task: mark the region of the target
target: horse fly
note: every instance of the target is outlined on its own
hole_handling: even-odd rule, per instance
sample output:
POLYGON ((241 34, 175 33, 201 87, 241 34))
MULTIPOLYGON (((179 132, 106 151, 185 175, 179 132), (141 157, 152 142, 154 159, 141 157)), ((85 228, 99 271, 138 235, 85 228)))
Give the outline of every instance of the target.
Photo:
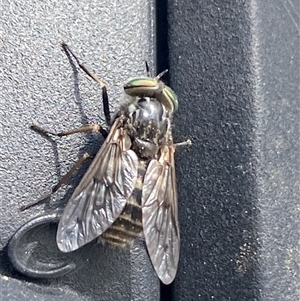
MULTIPOLYGON (((57 244, 60 251, 70 253, 98 237, 114 245, 125 246, 132 243, 136 237, 144 235, 148 253, 157 275, 164 284, 170 284, 176 275, 179 257, 180 241, 177 207, 177 197, 174 156, 176 146, 191 144, 191 140, 181 143, 174 144, 172 136, 172 117, 178 106, 178 99, 173 90, 162 82, 161 78, 167 71, 167 69, 154 78, 150 76, 149 68, 146 62, 147 76, 132 79, 124 85, 126 100, 112 121, 110 116, 108 98, 105 84, 82 64, 67 45, 63 42, 62 46, 69 57, 73 57, 82 69, 101 86, 104 113, 110 129, 108 133, 102 126, 91 124, 78 129, 59 133, 50 132, 33 125, 33 129, 44 134, 55 135, 60 137, 80 132, 99 131, 106 139, 101 148, 96 155, 87 171, 68 202, 59 221, 57 233, 57 244)), ((88 156, 85 155, 79 160, 68 174, 53 188, 52 193, 66 182, 78 167, 88 156)))

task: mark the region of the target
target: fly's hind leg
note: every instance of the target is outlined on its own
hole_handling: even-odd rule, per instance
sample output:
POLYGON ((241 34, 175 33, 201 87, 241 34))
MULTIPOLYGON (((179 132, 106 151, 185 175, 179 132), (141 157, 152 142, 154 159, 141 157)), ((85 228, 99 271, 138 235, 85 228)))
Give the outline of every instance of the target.
POLYGON ((48 198, 54 193, 63 185, 64 185, 68 184, 71 178, 78 170, 81 165, 89 158, 91 158, 91 157, 88 153, 84 153, 73 166, 67 174, 63 176, 59 182, 52 188, 51 192, 44 195, 37 200, 33 202, 26 205, 22 205, 20 208, 21 212, 22 211, 26 210, 41 203, 48 198))
POLYGON ((101 79, 100 79, 92 72, 85 67, 80 61, 67 44, 63 42, 62 47, 69 57, 71 55, 75 60, 80 68, 90 77, 99 84, 102 90, 102 95, 103 109, 107 125, 111 125, 111 118, 110 113, 108 96, 106 86, 101 79))
MULTIPOLYGON (((68 184, 73 175, 77 172, 79 168, 88 158, 92 158, 92 156, 87 153, 84 153, 73 166, 69 172, 65 175, 62 178, 51 190, 51 192, 44 195, 34 202, 21 206, 20 210, 23 211, 29 208, 39 204, 48 198, 54 193, 63 185, 68 184)), ((60 137, 65 136, 71 135, 77 133, 85 133, 93 131, 97 131, 101 133, 104 138, 106 138, 108 134, 106 130, 102 126, 95 124, 90 124, 79 128, 67 131, 56 133, 46 130, 36 125, 31 125, 30 128, 35 131, 43 135, 47 136, 51 135, 60 137)))

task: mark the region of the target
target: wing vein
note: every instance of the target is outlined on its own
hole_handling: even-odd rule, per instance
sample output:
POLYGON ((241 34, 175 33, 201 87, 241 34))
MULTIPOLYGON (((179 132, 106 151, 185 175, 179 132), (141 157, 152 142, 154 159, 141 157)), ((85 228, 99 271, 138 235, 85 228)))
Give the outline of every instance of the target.
POLYGON ((138 157, 130 148, 129 138, 123 128, 120 128, 118 120, 116 120, 106 140, 93 161, 87 172, 74 192, 64 210, 58 226, 57 237, 57 245, 62 252, 71 252, 86 244, 100 235, 113 224, 122 212, 128 199, 132 193, 137 179, 138 167, 138 157))

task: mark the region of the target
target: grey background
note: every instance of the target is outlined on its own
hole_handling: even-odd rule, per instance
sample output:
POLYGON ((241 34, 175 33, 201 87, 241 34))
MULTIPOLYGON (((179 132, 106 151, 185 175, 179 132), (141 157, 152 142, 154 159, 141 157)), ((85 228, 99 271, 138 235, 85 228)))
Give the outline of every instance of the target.
MULTIPOLYGON (((154 1, 31 1, 2 1, 1 6, 1 105, 0 154, 1 158, 0 179, 1 186, 0 227, 0 240, 1 248, 6 246, 11 235, 24 223, 47 210, 47 205, 38 206, 23 212, 18 211, 21 205, 35 200, 47 192, 72 165, 81 153, 87 150, 95 151, 102 141, 101 136, 96 134, 87 136, 79 134, 63 139, 54 139, 57 143, 51 143, 28 128, 32 121, 49 130, 58 131, 74 128, 90 122, 104 122, 100 87, 81 71, 75 72, 59 44, 63 41, 68 43, 84 64, 96 73, 107 85, 112 111, 116 109, 123 96, 123 85, 128 79, 145 74, 145 59, 149 62, 151 69, 154 73, 155 52, 154 1)), ((97 245, 88 252, 78 255, 82 260, 82 265, 77 273, 61 278, 47 281, 30 279, 14 272, 9 265, 3 251, 1 272, 3 276, 0 288, 0 299, 11 300, 73 300, 145 300, 145 296, 151 300, 157 300, 159 293, 159 282, 153 271, 142 243, 138 241, 130 250, 112 252, 109 248, 97 245), (21 280, 13 280, 11 276, 21 280)), ((68 200, 65 195, 66 189, 51 198, 51 203, 68 200)), ((51 243, 56 231, 45 231, 43 239, 51 243)))
MULTIPOLYGON (((180 113, 177 120, 177 133, 191 134, 194 143, 185 166, 180 164, 178 173, 185 175, 178 185, 185 184, 188 189, 179 189, 179 207, 182 239, 179 272, 174 285, 173 300, 270 300, 274 301, 283 300, 295 301, 300 299, 300 238, 300 177, 299 173, 300 159, 300 84, 299 1, 283 0, 268 1, 264 0, 252 1, 209 0, 191 1, 169 0, 169 43, 170 85, 177 91, 180 101, 180 113)), ((178 152, 178 161, 182 160, 183 154, 178 152)))
MULTIPOLYGON (((176 141, 193 139, 193 145, 176 153, 179 205, 182 243, 178 274, 172 287, 162 289, 164 300, 299 300, 299 162, 299 6, 296 0, 256 1, 207 0, 199 1, 168 0, 168 13, 170 85, 179 96, 179 110, 176 116, 174 133, 176 141)), ((31 4, 27 1, 22 5, 3 3, 3 42, 1 53, 4 64, 1 121, 2 148, 1 152, 1 217, 1 243, 5 246, 9 238, 19 226, 29 219, 43 212, 44 205, 22 213, 18 211, 19 205, 35 199, 48 190, 86 148, 97 141, 97 136, 67 138, 58 142, 57 147, 29 130, 26 126, 34 119, 47 128, 58 130, 91 121, 102 120, 99 87, 79 71, 78 78, 59 46, 61 40, 68 42, 83 61, 106 80, 114 108, 121 97, 123 84, 128 78, 144 72, 143 59, 154 59, 155 25, 151 4, 136 2, 106 4, 97 2, 81 3, 54 3, 51 8, 39 2, 31 4), (52 15, 49 20, 45 11, 52 15)), ((2 292, 16 295, 22 292, 25 300, 35 297, 44 300, 62 299, 65 294, 76 295, 79 300, 137 300, 141 299, 159 300, 159 284, 138 241, 130 252, 114 251, 94 245, 81 249, 76 259, 82 263, 76 273, 58 280, 36 281, 13 274, 2 260, 3 272, 20 280, 2 278, 2 292), (21 290, 14 289, 21 284, 21 290)), ((51 201, 68 200, 62 192, 51 201)), ((55 228, 44 232, 49 233, 55 234, 55 228)), ((160 44, 166 40, 160 36, 160 44)))

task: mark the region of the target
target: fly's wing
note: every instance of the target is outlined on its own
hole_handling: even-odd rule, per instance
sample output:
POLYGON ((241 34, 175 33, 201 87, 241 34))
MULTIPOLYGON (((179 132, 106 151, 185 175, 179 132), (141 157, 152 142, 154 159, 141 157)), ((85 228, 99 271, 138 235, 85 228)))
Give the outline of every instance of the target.
POLYGON ((172 282, 176 275, 179 257, 180 242, 180 238, 178 222, 177 203, 177 196, 174 161, 174 148, 166 146, 162 148, 160 158, 151 160, 146 171, 142 193, 142 217, 145 239, 149 255, 155 270, 158 276, 164 284, 168 284, 172 282))
POLYGON ((138 163, 137 155, 133 151, 129 149, 131 144, 130 140, 123 128, 119 127, 118 119, 114 124, 106 140, 94 159, 85 175, 71 197, 65 208, 62 216, 59 222, 57 233, 57 244, 59 249, 63 252, 71 252, 86 244, 102 234, 106 230, 111 226, 121 213, 126 205, 126 201, 133 191, 137 177, 138 163))

